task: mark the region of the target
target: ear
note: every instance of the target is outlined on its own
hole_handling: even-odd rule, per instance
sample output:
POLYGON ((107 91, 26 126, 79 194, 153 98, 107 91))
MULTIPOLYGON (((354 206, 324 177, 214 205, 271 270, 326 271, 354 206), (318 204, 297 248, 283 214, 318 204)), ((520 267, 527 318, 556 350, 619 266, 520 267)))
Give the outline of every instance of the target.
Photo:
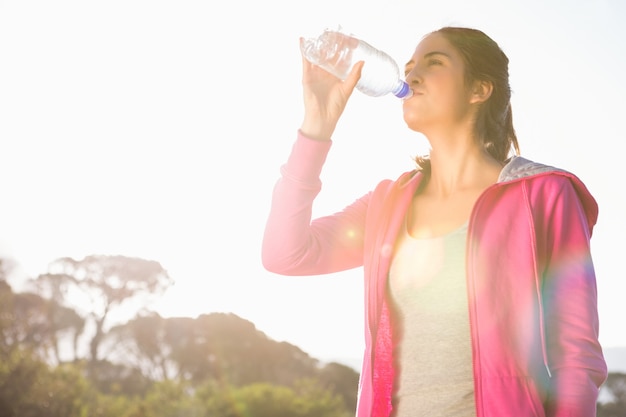
POLYGON ((475 103, 482 103, 488 100, 491 95, 493 91, 493 83, 486 81, 477 80, 474 83, 470 99, 470 103, 474 104, 475 103))

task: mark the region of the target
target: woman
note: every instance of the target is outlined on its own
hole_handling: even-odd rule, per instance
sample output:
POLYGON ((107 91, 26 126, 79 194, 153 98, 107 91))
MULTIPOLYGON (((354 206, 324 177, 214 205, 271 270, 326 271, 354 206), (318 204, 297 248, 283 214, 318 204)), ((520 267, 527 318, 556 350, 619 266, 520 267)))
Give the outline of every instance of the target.
POLYGON ((528 416, 594 416, 598 392, 607 372, 599 342, 595 275, 590 252, 590 238, 598 213, 596 202, 581 181, 571 173, 520 158, 512 122, 507 58, 494 41, 476 29, 446 27, 424 36, 406 66, 406 79, 414 94, 403 103, 404 119, 409 128, 426 136, 431 148, 428 158, 417 158, 417 168, 393 181, 383 180, 376 188, 340 212, 311 221, 312 204, 321 187, 319 177, 337 123, 358 80, 363 63, 356 63, 348 79, 343 82, 303 59, 304 119, 274 192, 263 244, 263 263, 267 270, 286 275, 318 275, 363 266, 365 276, 366 340, 357 411, 358 417, 457 416, 523 417, 528 416))

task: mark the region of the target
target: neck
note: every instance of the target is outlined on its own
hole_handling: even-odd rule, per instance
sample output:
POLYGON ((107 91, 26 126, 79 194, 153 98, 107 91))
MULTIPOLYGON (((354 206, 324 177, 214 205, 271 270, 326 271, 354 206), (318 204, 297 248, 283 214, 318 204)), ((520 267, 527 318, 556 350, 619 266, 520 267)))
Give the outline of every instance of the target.
POLYGON ((434 196, 445 198, 456 193, 470 190, 483 189, 496 182, 498 176, 502 168, 502 164, 496 160, 478 145, 470 135, 462 135, 453 138, 449 137, 445 140, 430 141, 432 146, 430 154, 431 168, 431 175, 425 191, 434 196))

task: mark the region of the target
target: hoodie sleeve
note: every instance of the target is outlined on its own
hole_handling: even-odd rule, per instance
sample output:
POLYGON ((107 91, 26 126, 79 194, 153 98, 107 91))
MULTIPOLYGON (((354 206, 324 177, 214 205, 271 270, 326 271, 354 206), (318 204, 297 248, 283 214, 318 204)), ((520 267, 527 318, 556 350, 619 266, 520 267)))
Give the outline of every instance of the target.
POLYGON ((546 330, 547 353, 552 374, 550 391, 546 409, 548 417, 584 417, 595 416, 597 399, 600 386, 606 378, 607 370, 598 338, 599 332, 596 279, 590 251, 590 237, 597 213, 597 205, 584 186, 575 177, 555 176, 561 180, 554 181, 546 194, 549 201, 546 205, 548 212, 544 226, 545 251, 546 255, 543 286, 543 298, 546 330))
POLYGON ((268 271, 284 275, 317 275, 336 272, 360 266, 362 264, 363 232, 370 193, 365 195, 340 212, 312 221, 312 209, 314 200, 321 189, 320 174, 331 145, 331 141, 321 141, 310 139, 298 132, 298 136, 287 161, 281 168, 281 175, 273 190, 270 212, 266 224, 262 246, 262 263, 268 271))

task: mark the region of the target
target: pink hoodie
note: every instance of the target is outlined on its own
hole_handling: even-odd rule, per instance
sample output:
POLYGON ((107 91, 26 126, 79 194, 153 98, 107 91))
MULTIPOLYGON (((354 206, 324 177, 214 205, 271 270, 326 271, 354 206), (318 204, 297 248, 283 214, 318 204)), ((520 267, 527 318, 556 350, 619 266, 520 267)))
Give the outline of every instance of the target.
MULTIPOLYGON (((607 370, 598 340, 598 323, 595 275, 590 252, 590 236, 598 214, 597 204, 582 182, 570 173, 515 157, 503 168, 498 183, 485 190, 474 206, 468 226, 467 259, 467 279, 477 417, 594 417, 599 387, 606 378, 607 370)), ((357 417, 388 417, 392 414, 395 371, 392 357, 393 323, 385 289, 392 251, 400 225, 422 176, 419 172, 407 172, 395 181, 387 180, 340 212, 311 221, 313 201, 321 189, 320 173, 332 142, 310 140, 299 133, 287 163, 281 168, 282 176, 275 187, 262 250, 263 264, 267 270, 284 275, 319 275, 363 266, 365 283, 365 352, 359 387, 357 417)))

